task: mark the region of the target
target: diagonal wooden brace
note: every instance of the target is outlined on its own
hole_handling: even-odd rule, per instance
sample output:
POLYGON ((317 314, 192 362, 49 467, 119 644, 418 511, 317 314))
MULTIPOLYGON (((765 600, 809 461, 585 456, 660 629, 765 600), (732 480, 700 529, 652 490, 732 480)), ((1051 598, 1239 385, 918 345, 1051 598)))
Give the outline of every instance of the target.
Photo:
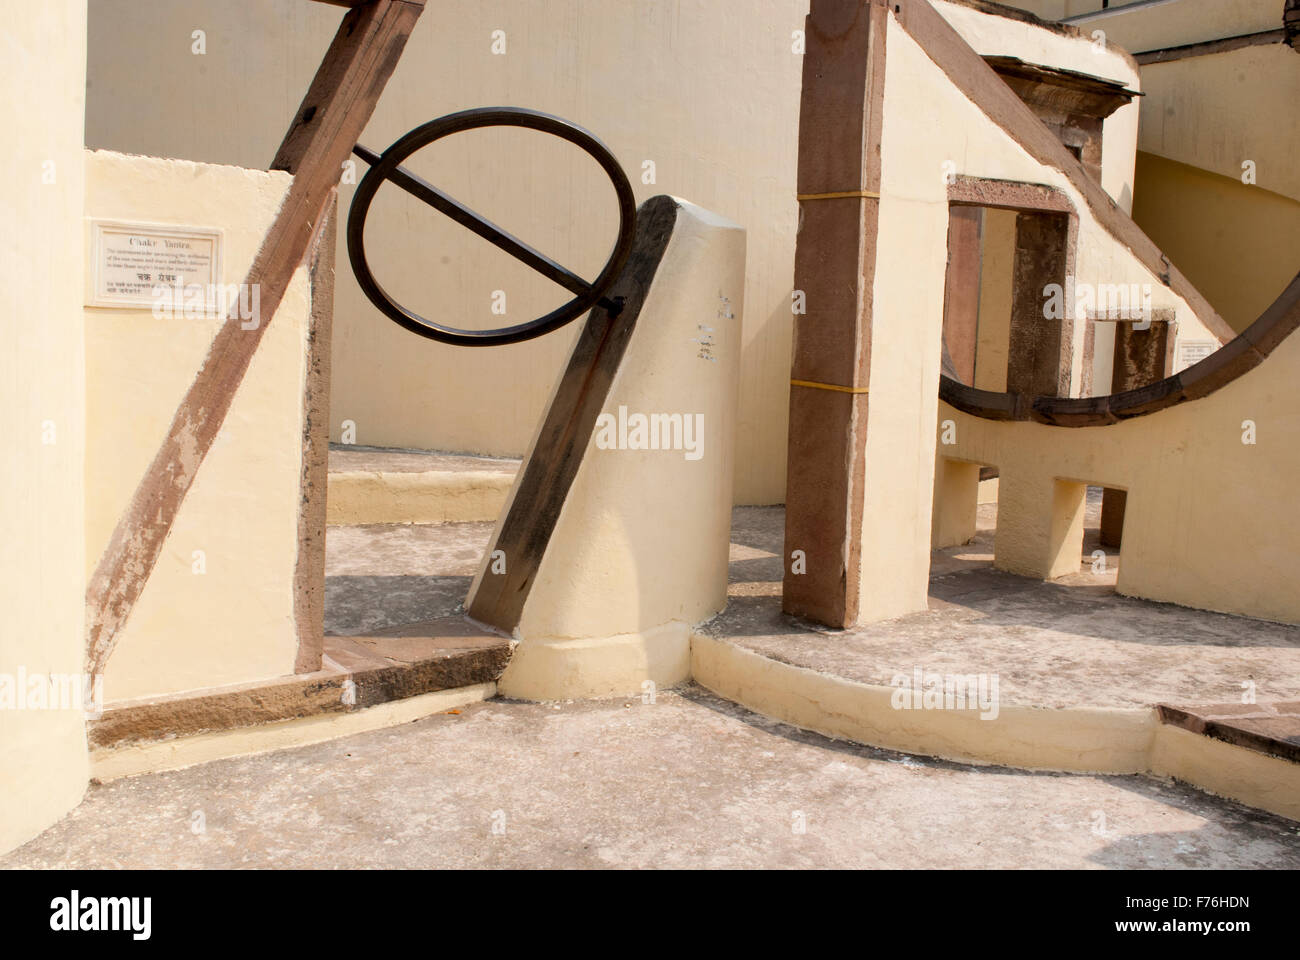
POLYGON ((344 17, 271 167, 294 174, 293 184, 244 281, 260 290, 261 320, 251 329, 245 329, 235 309, 218 332, 198 373, 178 407, 167 434, 122 516, 87 585, 87 671, 101 674, 120 633, 153 570, 180 507, 229 410, 235 394, 294 274, 311 250, 333 204, 344 163, 370 117, 424 6, 424 0, 372 0, 354 5, 344 17))

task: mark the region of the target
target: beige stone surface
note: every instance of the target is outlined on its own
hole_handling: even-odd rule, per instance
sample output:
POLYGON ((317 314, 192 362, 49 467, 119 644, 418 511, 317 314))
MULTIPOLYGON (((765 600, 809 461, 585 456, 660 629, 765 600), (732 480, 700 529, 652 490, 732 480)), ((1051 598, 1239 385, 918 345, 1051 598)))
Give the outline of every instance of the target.
POLYGON ((849 631, 836 631, 781 616, 779 595, 766 588, 781 578, 781 508, 739 508, 734 522, 731 597, 727 611, 701 631, 774 659, 846 680, 887 686, 897 673, 910 675, 915 667, 944 674, 997 673, 1003 702, 1052 709, 1091 707, 1122 709, 1148 708, 1159 702, 1210 703, 1240 699, 1245 681, 1253 681, 1259 700, 1294 700, 1300 693, 1300 627, 1123 597, 1114 591, 1117 575, 1122 579, 1128 555, 1106 550, 1105 570, 1093 571, 1100 500, 1095 490, 1086 511, 1082 570, 1072 576, 1048 582, 1006 574, 992 568, 992 527, 997 518, 996 505, 982 505, 979 533, 971 543, 933 552, 927 611, 849 631))
POLYGON ((92 788, 86 803, 45 834, 0 860, 0 867, 279 867, 898 868, 1277 869, 1300 866, 1300 841, 1294 824, 1170 782, 1139 777, 1038 774, 946 763, 834 741, 756 716, 692 687, 660 694, 653 704, 634 699, 581 703, 527 704, 493 700, 399 726, 315 745, 123 780, 92 788))
MULTIPOLYGON (((5 213, 0 236, 0 326, 5 344, 0 367, 0 406, 5 412, 5 428, 0 434, 0 604, 5 622, 0 631, 0 673, 13 685, 20 675, 79 674, 84 670, 84 633, 86 454, 85 324, 81 295, 84 180, 82 139, 87 15, 81 0, 52 0, 5 18, 5 55, 0 60, 0 115, 6 139, 6 175, 0 179, 0 207, 5 213)), ((78 802, 85 789, 87 764, 83 717, 77 709, 60 710, 3 710, 0 722, 0 851, 30 838, 78 802)))
POLYGON ((327 523, 332 526, 379 524, 437 524, 467 522, 495 521, 506 501, 515 476, 514 470, 458 470, 330 471, 328 483, 327 523))
MULTIPOLYGON (((530 699, 637 694, 645 681, 668 687, 689 677, 689 628, 721 610, 726 601, 728 532, 739 421, 737 404, 741 364, 746 234, 738 225, 684 200, 678 200, 677 220, 600 415, 630 423, 633 416, 677 415, 684 429, 657 449, 619 448, 622 427, 603 437, 599 418, 530 587, 514 637, 521 641, 500 683, 505 694, 530 699)), ((475 585, 489 574, 491 556, 485 558, 475 585)))
POLYGON ((519 459, 466 455, 428 451, 333 444, 329 452, 329 468, 332 473, 418 473, 493 474, 504 473, 513 476, 520 466, 519 459))
MULTIPOLYGON (((299 267, 275 316, 258 318, 270 326, 239 387, 221 431, 178 512, 166 543, 107 664, 104 686, 106 699, 122 699, 262 679, 293 672, 297 641, 293 607, 302 452, 303 404, 309 295, 305 268, 299 267)), ((160 443, 224 318, 156 316, 150 308, 86 308, 87 475, 86 566, 93 569, 160 443)), ((87 217, 221 228, 223 232, 223 284, 241 284, 290 185, 289 174, 89 150, 85 155, 87 217)))
POLYGON ((432 525, 389 525, 333 526, 327 528, 325 633, 332 635, 363 635, 453 615, 460 610, 493 528, 488 522, 432 525))

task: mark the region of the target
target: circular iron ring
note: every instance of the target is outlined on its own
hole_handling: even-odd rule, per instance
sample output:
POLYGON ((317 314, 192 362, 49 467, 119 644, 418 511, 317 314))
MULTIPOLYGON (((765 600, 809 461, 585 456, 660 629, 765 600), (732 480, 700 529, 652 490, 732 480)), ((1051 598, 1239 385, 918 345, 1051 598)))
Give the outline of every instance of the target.
MULTIPOLYGON (((617 278, 630 253, 634 237, 635 203, 630 182, 609 149, 592 132, 559 117, 521 108, 496 107, 467 110, 432 120, 408 132, 382 153, 359 183, 350 207, 347 229, 348 256, 359 285, 370 301, 388 317, 412 333, 444 343, 467 346, 491 346, 520 342, 537 337, 563 326, 594 307, 617 278), (376 281, 366 259, 363 236, 365 220, 378 188, 396 172, 402 161, 421 148, 454 133, 491 126, 516 126, 545 132, 577 145, 595 160, 611 180, 617 195, 620 221, 615 247, 597 279, 564 305, 533 321, 503 328, 479 330, 452 328, 426 319, 393 300, 376 281)), ((493 227, 498 236, 505 232, 493 227)))

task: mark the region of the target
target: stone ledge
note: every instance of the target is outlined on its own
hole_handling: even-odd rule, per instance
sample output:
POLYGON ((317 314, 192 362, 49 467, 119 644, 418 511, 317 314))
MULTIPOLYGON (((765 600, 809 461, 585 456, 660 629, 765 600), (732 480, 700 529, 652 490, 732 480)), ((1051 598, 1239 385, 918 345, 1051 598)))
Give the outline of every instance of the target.
POLYGON ((692 637, 692 669, 695 682, 721 697, 767 717, 827 736, 870 746, 967 763, 1091 774, 1136 774, 1175 778, 1207 792, 1300 821, 1300 765, 1278 755, 1277 743, 1292 743, 1298 730, 1270 738, 1275 746, 1267 750, 1211 735, 1198 737, 1185 723, 1212 722, 1225 731, 1228 716, 1241 737, 1264 736, 1244 723, 1300 722, 1300 701, 1248 706, 1125 708, 1076 706, 1057 709, 1004 704, 995 722, 984 723, 971 710, 893 710, 893 687, 850 680, 774 658, 746 648, 733 641, 696 632, 692 637), (1185 721, 1168 720, 1181 710, 1185 721), (1192 710, 1207 711, 1197 719, 1192 710))
POLYGON ((503 508, 515 478, 512 471, 365 471, 331 472, 328 480, 326 521, 328 525, 399 524, 430 524, 495 521, 503 508))
POLYGON ((323 670, 257 682, 108 704, 100 717, 88 722, 87 737, 93 751, 335 713, 351 713, 365 708, 434 692, 496 681, 510 657, 510 642, 505 638, 477 630, 458 618, 413 626, 424 628, 424 636, 325 637, 323 670))
POLYGON ((1178 706, 1161 703, 1157 708, 1162 722, 1208 737, 1296 763, 1300 763, 1300 701, 1248 704, 1232 703, 1195 706, 1178 706))

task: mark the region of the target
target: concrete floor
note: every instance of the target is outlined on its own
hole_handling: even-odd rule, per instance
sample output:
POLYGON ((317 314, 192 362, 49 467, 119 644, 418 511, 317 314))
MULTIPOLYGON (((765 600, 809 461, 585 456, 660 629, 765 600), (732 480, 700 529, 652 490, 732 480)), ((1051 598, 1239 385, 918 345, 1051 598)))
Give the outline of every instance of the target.
POLYGON ((1176 784, 1142 778, 1035 774, 933 761, 836 742, 760 718, 692 686, 645 704, 639 700, 544 704, 492 701, 396 727, 321 744, 92 786, 84 803, 45 834, 0 860, 0 868, 407 867, 1010 868, 1300 868, 1300 827, 1176 784))
MULTIPOLYGON (((997 673, 1002 702, 1056 707, 1077 705, 1135 707, 1164 702, 1190 704, 1240 701, 1243 681, 1254 682, 1257 700, 1300 700, 1300 628, 1123 597, 1114 592, 1120 555, 1109 549, 1105 572, 1092 572, 1100 496, 1090 498, 1081 572, 1049 583, 1005 574, 992 568, 996 505, 981 506, 977 537, 970 543, 933 553, 929 611, 851 631, 833 631, 780 614, 784 509, 737 507, 733 519, 728 609, 705 630, 770 657, 852 680, 888 684, 895 673, 911 674, 914 668, 952 674, 997 673)), ((354 636, 451 615, 460 609, 492 530, 490 522, 437 525, 330 527, 327 534, 326 632, 354 636)))
MULTIPOLYGON (((1300 867, 1300 826, 1181 785, 1144 778, 1031 773, 934 761, 833 741, 761 718, 695 687, 660 693, 658 700, 547 704, 492 701, 396 727, 311 746, 92 786, 84 803, 45 834, 0 860, 0 867, 1009 867, 1300 867)), ((783 515, 781 508, 741 508, 734 515, 729 609, 707 629, 762 653, 841 676, 886 683, 895 671, 998 672, 1003 702, 1137 705, 1163 699, 1204 702, 1237 698, 1240 678, 1255 678, 1262 698, 1295 699, 1300 691, 1300 630, 1115 596, 1113 570, 1043 584, 991 570, 992 509, 983 507, 976 541, 933 555, 930 611, 856 631, 828 631, 779 614, 783 515)), ((327 549, 327 630, 354 635, 447 615, 459 607, 492 529, 489 523, 330 528, 327 549)))
POLYGON ((1123 597, 1114 592, 1119 556, 1109 549, 1105 573, 1092 573, 1100 497, 1094 497, 1087 515, 1082 572, 1049 583, 1015 576, 992 569, 996 505, 980 507, 979 533, 971 543, 932 553, 929 611, 853 630, 835 631, 785 617, 779 609, 784 516, 781 508, 739 508, 734 515, 729 608, 704 631, 770 657, 851 680, 888 685, 895 674, 911 675, 914 668, 948 674, 997 673, 1002 703, 1057 707, 1077 705, 1135 707, 1159 703, 1239 703, 1245 681, 1254 681, 1258 701, 1300 699, 1300 628, 1123 597))
POLYGON ((457 612, 464 601, 493 528, 492 523, 453 523, 437 525, 391 525, 329 526, 326 533, 326 575, 325 632, 329 635, 363 635, 387 628, 449 616, 457 612))

